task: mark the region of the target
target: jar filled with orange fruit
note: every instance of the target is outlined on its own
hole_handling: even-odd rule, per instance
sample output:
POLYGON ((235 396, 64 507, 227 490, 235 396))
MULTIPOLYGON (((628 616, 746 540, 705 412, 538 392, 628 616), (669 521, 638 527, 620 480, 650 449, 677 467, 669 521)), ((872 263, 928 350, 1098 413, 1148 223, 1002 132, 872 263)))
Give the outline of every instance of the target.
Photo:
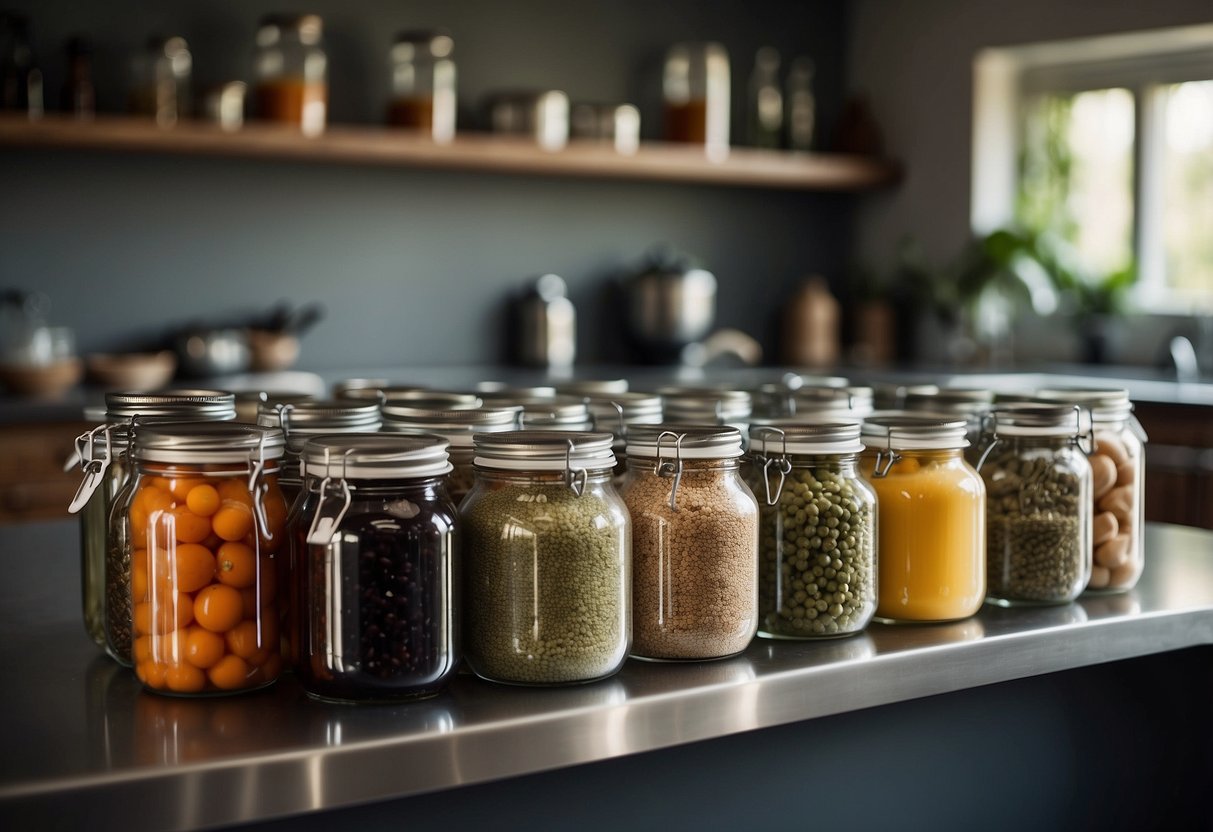
POLYGON ((289 15, 275 14, 263 17, 258 27, 256 52, 254 60, 256 114, 262 120, 295 126, 307 135, 317 135, 325 130, 328 92, 327 73, 327 57, 323 42, 323 21, 315 14, 289 15))
POLYGON ((285 444, 281 429, 235 423, 184 423, 140 427, 135 431, 131 453, 134 469, 124 501, 114 508, 110 545, 123 551, 130 561, 131 655, 137 676, 148 690, 181 695, 214 694, 252 689, 273 683, 282 669, 278 591, 279 551, 284 549, 287 507, 276 479, 285 444))
MULTIPOLYGON (((120 559, 107 563, 108 522, 114 504, 128 478, 130 434, 136 424, 193 421, 226 421, 236 418, 234 393, 204 389, 174 389, 154 392, 112 392, 105 395, 104 422, 78 438, 75 444, 84 478, 68 510, 80 516, 82 610, 86 631, 99 647, 107 648, 105 623, 107 615, 123 622, 130 619, 129 563, 120 559), (113 573, 115 580, 107 581, 107 573, 113 573)), ((121 650, 113 655, 121 662, 129 664, 130 642, 128 633, 120 641, 121 650)))

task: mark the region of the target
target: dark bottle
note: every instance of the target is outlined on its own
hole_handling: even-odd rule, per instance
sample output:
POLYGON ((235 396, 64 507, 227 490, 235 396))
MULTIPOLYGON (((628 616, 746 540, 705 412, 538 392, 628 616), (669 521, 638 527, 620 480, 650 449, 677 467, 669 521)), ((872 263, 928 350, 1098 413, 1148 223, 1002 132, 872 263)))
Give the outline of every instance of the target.
POLYGON ((30 41, 28 19, 23 15, 15 13, 0 13, 0 110, 27 112, 31 118, 41 117, 43 109, 43 85, 42 74, 36 63, 30 41))
POLYGON ((88 40, 79 36, 70 38, 66 45, 67 61, 67 78, 62 90, 60 104, 61 110, 84 119, 91 118, 96 112, 96 97, 95 88, 92 78, 92 46, 88 40))
POLYGON ((293 634, 297 674, 307 694, 320 699, 340 701, 392 700, 423 697, 439 692, 454 672, 459 659, 455 518, 456 510, 446 493, 445 478, 450 469, 445 438, 427 435, 350 434, 311 438, 304 448, 305 493, 291 523, 300 568, 293 577, 292 594, 300 610, 298 630, 293 634))

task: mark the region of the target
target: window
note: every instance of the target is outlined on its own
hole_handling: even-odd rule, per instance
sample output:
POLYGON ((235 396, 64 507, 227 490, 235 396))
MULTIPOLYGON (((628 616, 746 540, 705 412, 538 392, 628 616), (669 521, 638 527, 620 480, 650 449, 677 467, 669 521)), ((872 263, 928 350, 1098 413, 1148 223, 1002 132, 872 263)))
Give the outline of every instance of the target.
POLYGON ((1213 25, 1208 25, 987 50, 975 62, 973 225, 981 233, 1012 224, 1066 242, 1082 272, 1095 282, 1130 269, 1137 274, 1133 294, 1137 307, 1152 311, 1213 310, 1213 25))

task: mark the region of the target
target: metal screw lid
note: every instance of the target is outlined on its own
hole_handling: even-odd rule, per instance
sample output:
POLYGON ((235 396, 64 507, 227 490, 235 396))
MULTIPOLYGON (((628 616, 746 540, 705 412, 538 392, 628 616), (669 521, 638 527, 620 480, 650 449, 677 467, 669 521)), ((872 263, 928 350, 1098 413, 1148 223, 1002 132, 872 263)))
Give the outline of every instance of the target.
POLYGON ((398 435, 376 434, 332 434, 311 437, 306 441, 301 458, 301 468, 305 476, 350 479, 385 479, 430 477, 443 475, 453 469, 448 458, 449 443, 444 437, 428 434, 398 435))
POLYGON ((494 406, 513 406, 521 408, 520 425, 525 429, 534 429, 576 431, 588 431, 592 426, 593 422, 589 408, 585 400, 579 397, 554 395, 550 397, 501 397, 489 396, 485 399, 494 406))
POLYGON ((404 405, 396 402, 382 407, 383 421, 383 431, 391 433, 436 433, 448 439, 454 447, 471 447, 473 434, 484 432, 501 432, 515 430, 519 427, 520 407, 489 407, 448 409, 443 407, 433 407, 426 403, 404 405))
POLYGON ((721 423, 748 418, 752 411, 752 397, 748 391, 727 388, 675 387, 658 388, 657 393, 663 397, 665 414, 668 419, 679 422, 698 422, 703 421, 721 423))
POLYGON ((905 406, 907 410, 971 414, 982 413, 988 410, 994 399, 994 391, 984 388, 940 388, 937 392, 921 391, 908 391, 905 397, 905 406))
POLYGON ((554 471, 571 469, 612 469, 616 461, 612 451, 613 435, 605 432, 546 431, 523 430, 495 433, 479 433, 474 436, 475 457, 474 465, 490 469, 526 471, 554 471))
POLYGON ((239 462, 282 458, 285 450, 285 438, 280 428, 229 422, 172 422, 141 425, 136 428, 133 455, 136 460, 191 464, 239 462))
POLYGON ((165 418, 196 421, 234 419, 236 415, 236 399, 234 394, 226 391, 207 389, 170 389, 154 392, 131 391, 106 393, 106 419, 112 423, 124 422, 136 416, 142 419, 154 419, 165 418))
POLYGON ((1117 388, 1050 387, 1037 391, 1036 398, 1043 401, 1077 405, 1089 409, 1095 422, 1118 422, 1129 418, 1134 408, 1127 389, 1117 388))

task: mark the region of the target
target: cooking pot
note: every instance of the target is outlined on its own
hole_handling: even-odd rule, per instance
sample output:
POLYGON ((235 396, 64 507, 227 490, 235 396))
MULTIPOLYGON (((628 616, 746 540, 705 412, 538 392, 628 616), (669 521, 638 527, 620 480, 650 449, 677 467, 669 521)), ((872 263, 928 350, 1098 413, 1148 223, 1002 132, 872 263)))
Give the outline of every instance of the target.
POLYGON ((711 272, 690 265, 688 261, 666 254, 659 254, 651 259, 648 265, 625 282, 626 321, 631 339, 641 359, 659 363, 678 362, 685 346, 705 338, 712 329, 715 318, 717 280, 711 272))

